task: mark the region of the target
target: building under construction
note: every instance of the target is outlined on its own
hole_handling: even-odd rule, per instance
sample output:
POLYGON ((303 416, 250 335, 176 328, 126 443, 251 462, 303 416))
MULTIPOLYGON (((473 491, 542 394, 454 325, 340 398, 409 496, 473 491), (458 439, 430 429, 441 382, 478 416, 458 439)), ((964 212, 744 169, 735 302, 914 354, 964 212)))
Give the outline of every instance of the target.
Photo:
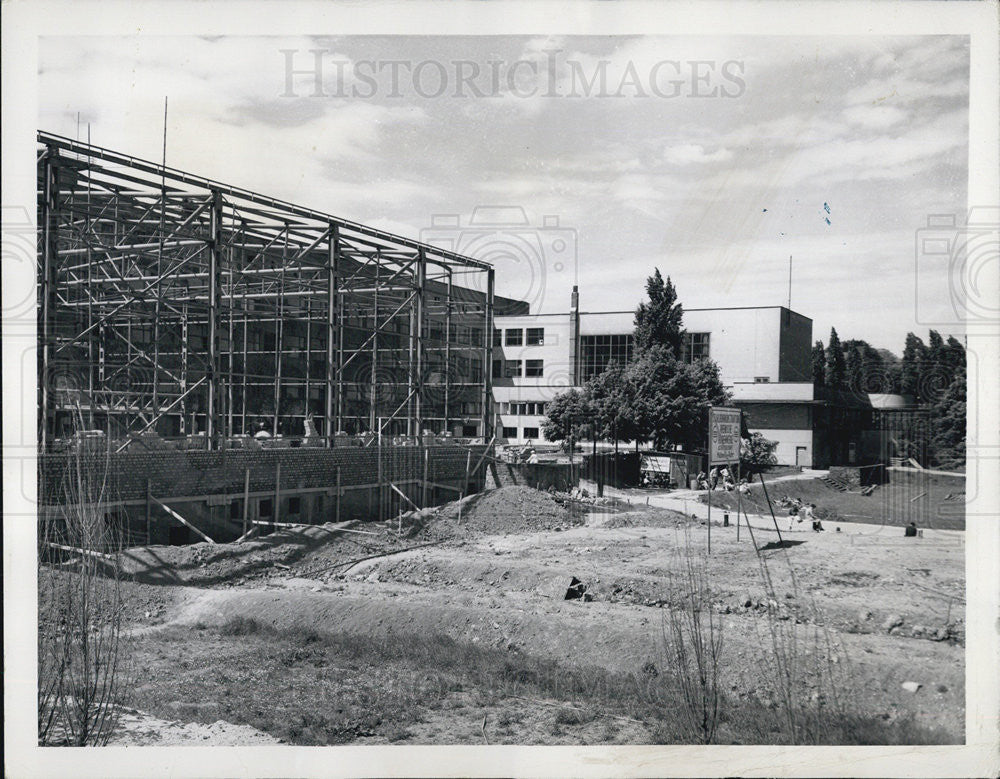
POLYGON ((527 303, 494 297, 494 272, 487 263, 330 215, 67 138, 38 133, 39 384, 40 444, 43 452, 82 430, 100 431, 124 448, 140 434, 185 438, 201 449, 225 449, 256 433, 288 437, 311 432, 329 447, 337 434, 408 436, 449 433, 456 437, 491 438, 491 337, 494 314, 527 313, 527 303))

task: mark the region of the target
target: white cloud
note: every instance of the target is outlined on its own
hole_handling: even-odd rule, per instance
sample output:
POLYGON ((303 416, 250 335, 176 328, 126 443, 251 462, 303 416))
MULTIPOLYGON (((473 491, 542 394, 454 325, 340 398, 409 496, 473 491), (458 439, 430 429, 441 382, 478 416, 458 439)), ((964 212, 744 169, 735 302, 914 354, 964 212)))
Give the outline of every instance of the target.
POLYGON ((724 148, 720 148, 710 153, 705 151, 704 146, 697 144, 684 144, 667 147, 664 151, 664 158, 666 162, 672 165, 682 166, 695 163, 725 162, 733 157, 732 152, 724 148))

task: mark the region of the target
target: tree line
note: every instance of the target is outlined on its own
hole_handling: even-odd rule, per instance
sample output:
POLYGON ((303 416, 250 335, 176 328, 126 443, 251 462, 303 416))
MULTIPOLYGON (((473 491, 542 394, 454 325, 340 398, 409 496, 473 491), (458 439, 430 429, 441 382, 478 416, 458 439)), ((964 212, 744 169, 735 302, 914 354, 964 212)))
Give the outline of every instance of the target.
POLYGON ((812 350, 812 379, 818 391, 825 389, 854 394, 886 393, 908 395, 915 404, 931 410, 931 439, 928 443, 932 459, 939 467, 954 468, 965 466, 967 369, 965 346, 951 335, 945 340, 937 330, 929 330, 927 343, 912 332, 907 334, 901 358, 886 349, 876 349, 864 340, 856 339, 840 341, 836 329, 832 327, 827 346, 817 339, 812 350))

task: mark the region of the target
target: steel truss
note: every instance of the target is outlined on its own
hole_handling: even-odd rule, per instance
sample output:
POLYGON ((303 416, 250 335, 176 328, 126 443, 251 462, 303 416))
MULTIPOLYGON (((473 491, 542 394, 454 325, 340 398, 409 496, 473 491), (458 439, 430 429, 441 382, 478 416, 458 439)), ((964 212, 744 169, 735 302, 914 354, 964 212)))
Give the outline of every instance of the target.
POLYGON ((205 448, 220 448, 234 435, 249 434, 264 419, 271 434, 301 435, 306 417, 314 417, 317 434, 330 446, 333 434, 369 432, 416 436, 428 431, 491 437, 491 361, 494 272, 489 264, 336 217, 67 138, 38 133, 39 401, 42 451, 80 428, 105 430, 111 438, 153 430, 163 436, 204 435, 205 448))

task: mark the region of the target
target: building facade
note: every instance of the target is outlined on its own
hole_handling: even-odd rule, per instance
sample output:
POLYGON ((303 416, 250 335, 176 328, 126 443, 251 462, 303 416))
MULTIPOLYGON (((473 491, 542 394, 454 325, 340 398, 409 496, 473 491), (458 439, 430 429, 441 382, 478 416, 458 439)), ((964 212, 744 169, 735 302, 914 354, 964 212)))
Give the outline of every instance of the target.
MULTIPOLYGON (((811 379, 812 319, 782 306, 685 309, 683 321, 685 330, 684 359, 690 362, 707 357, 717 363, 722 381, 746 416, 749 429, 777 442, 776 456, 779 464, 812 467, 854 463, 861 455, 862 430, 873 429, 872 409, 880 404, 880 399, 853 393, 817 393, 811 379)), ((492 369, 495 425, 499 441, 510 443, 540 442, 547 402, 570 387, 578 387, 613 364, 624 364, 632 358, 634 311, 581 312, 578 292, 574 289, 568 313, 494 317, 492 369)))

